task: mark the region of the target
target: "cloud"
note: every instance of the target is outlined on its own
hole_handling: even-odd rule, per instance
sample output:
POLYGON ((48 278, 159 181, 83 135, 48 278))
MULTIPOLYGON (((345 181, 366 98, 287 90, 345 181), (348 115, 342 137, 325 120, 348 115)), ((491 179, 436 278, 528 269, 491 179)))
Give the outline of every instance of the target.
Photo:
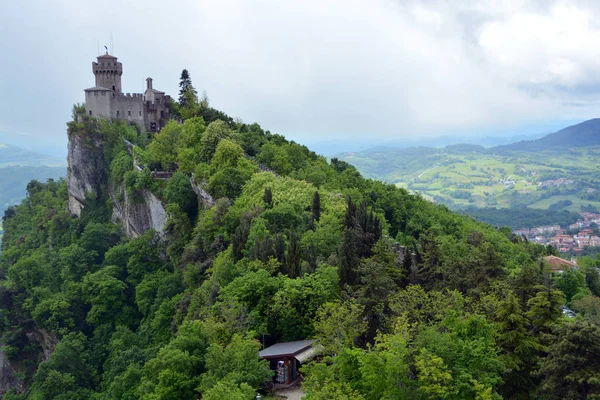
POLYGON ((207 91, 213 105, 234 116, 301 140, 311 138, 371 136, 396 139, 408 135, 435 135, 514 128, 563 119, 583 119, 595 116, 600 94, 600 30, 596 5, 586 2, 513 1, 509 2, 353 0, 314 0, 292 1, 270 0, 178 0, 168 4, 157 0, 124 3, 114 0, 98 4, 73 0, 48 0, 41 8, 38 1, 24 0, 0 6, 0 11, 8 21, 0 31, 0 44, 12 61, 8 73, 15 79, 2 85, 5 100, 0 100, 0 124, 62 138, 71 103, 83 100, 82 89, 93 84, 90 63, 96 54, 97 39, 105 43, 113 32, 116 54, 124 64, 124 89, 140 92, 147 75, 155 78, 155 86, 176 96, 179 73, 184 67, 190 70, 195 86, 207 91))

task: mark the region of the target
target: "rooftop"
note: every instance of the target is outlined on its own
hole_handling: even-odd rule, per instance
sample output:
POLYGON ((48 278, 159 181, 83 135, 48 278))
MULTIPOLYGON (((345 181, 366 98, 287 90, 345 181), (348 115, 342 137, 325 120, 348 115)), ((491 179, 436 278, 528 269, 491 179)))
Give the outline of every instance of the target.
POLYGON ((551 269, 554 271, 559 271, 572 268, 577 266, 576 264, 567 260, 554 256, 547 256, 543 258, 544 262, 550 265, 551 269))
POLYGON ((293 356, 312 346, 313 340, 301 340, 303 341, 285 342, 281 342, 266 348, 259 352, 259 355, 264 358, 278 357, 285 356, 293 356))

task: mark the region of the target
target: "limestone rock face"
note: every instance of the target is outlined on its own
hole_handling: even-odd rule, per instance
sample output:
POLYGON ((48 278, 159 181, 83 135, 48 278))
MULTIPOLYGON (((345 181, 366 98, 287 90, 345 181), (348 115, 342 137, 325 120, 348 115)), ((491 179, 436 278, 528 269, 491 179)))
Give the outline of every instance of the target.
POLYGON ((203 187, 196 183, 192 177, 190 181, 191 186, 197 197, 199 202, 207 208, 212 207, 215 203, 213 198, 203 187))
POLYGON ((116 191, 112 189, 113 185, 109 180, 109 164, 105 158, 105 145, 101 139, 70 135, 68 146, 68 180, 69 210, 73 215, 81 216, 81 212, 85 205, 86 196, 96 199, 102 193, 109 196, 112 201, 113 209, 112 218, 113 222, 121 222, 126 235, 131 238, 140 236, 150 229, 154 229, 162 236, 164 232, 164 227, 166 220, 166 211, 164 206, 158 198, 147 190, 143 190, 133 199, 129 199, 122 183, 116 191))
POLYGON ((67 176, 68 182, 69 210, 73 215, 80 216, 84 205, 85 198, 87 193, 93 197, 98 196, 102 187, 106 187, 108 166, 104 159, 104 146, 101 140, 82 137, 75 135, 70 135, 68 145, 68 171, 67 176))
MULTIPOLYGON (((13 389, 18 393, 24 393, 27 389, 27 384, 23 379, 19 377, 18 371, 5 354, 0 350, 0 400, 9 390, 13 389)), ((25 334, 31 343, 37 343, 43 348, 43 357, 41 361, 47 361, 49 357, 58 342, 58 338, 52 334, 43 329, 36 329, 25 334)), ((3 346, 0 342, 0 348, 3 346)))
POLYGON ((16 373, 7 357, 0 350, 0 398, 2 398, 7 391, 13 388, 17 388, 21 382, 16 378, 16 373))
POLYGON ((130 238, 139 236, 151 229, 155 230, 160 236, 164 236, 164 228, 167 218, 167 214, 163 203, 153 194, 149 191, 145 189, 138 193, 135 199, 130 199, 126 192, 125 188, 121 185, 120 190, 120 194, 123 201, 119 202, 114 193, 109 193, 113 202, 113 212, 112 216, 113 222, 121 222, 126 235, 130 238))

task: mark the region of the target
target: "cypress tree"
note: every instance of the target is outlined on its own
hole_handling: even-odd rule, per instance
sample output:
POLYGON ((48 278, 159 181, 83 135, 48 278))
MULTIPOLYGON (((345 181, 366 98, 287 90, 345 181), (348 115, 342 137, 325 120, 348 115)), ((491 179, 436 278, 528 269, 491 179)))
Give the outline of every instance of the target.
POLYGON ((311 238, 308 248, 306 252, 306 259, 310 267, 311 271, 311 272, 315 272, 317 267, 317 255, 315 246, 313 241, 311 238))
POLYGON ((285 241, 282 234, 278 233, 275 237, 274 244, 275 258, 283 265, 284 265, 286 260, 285 255, 285 241))
POLYGON ((250 230, 251 219, 245 216, 242 216, 240 224, 236 229, 234 233, 231 238, 232 240, 232 249, 234 261, 238 261, 244 257, 243 251, 244 251, 250 230))
POLYGON ((287 262, 287 270, 289 278, 295 278, 299 276, 300 272, 301 252, 299 240, 296 234, 295 230, 291 229, 286 260, 287 262))
POLYGON ((318 191, 315 191, 312 202, 312 216, 314 221, 319 221, 321 214, 321 207, 320 196, 318 191))
POLYGON ((266 187, 264 191, 263 199, 265 203, 267 208, 272 208, 273 204, 272 192, 270 188, 266 187))
POLYGON ((344 237, 340 246, 339 252, 340 264, 338 271, 340 280, 340 284, 342 287, 346 285, 352 286, 358 284, 359 275, 358 274, 358 268, 360 260, 357 253, 356 243, 354 231, 353 229, 346 229, 344 233, 344 237))

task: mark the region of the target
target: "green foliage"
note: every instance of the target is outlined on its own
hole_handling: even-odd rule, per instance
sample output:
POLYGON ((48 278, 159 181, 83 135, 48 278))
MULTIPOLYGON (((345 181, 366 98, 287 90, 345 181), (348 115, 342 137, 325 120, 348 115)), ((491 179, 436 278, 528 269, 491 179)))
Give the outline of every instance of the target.
POLYGON ((191 186, 190 179, 180 172, 176 172, 169 181, 164 191, 164 196, 168 204, 175 204, 193 220, 196 216, 198 211, 198 200, 191 186))
POLYGON ((515 239, 507 229, 499 230, 456 214, 386 183, 363 179, 354 166, 338 159, 328 160, 255 124, 236 123, 223 113, 209 107, 207 97, 198 100, 188 76, 178 108, 184 123, 171 122, 156 135, 146 136, 124 123, 91 119, 77 111, 77 121, 69 122, 69 135, 93 149, 90 164, 107 167, 98 175, 98 194, 88 194, 80 219, 69 215, 66 181, 30 182, 24 202, 7 210, 3 219, 4 239, 0 261, 0 344, 29 387, 22 398, 107 399, 252 399, 273 373, 258 355, 259 340, 267 346, 282 341, 317 339, 324 353, 304 369, 307 399, 463 399, 530 398, 538 394, 542 377, 544 391, 549 393, 556 367, 545 363, 553 346, 574 338, 560 326, 566 322, 559 307, 565 302, 564 292, 581 318, 597 323, 599 282, 596 259, 583 259, 581 271, 556 277, 555 286, 538 259, 548 251, 541 246, 515 239), (136 219, 147 189, 163 202, 168 219, 163 232, 136 232, 137 237, 125 237, 120 227, 111 223, 111 201, 130 200, 128 217, 136 219), (152 170, 173 171, 171 179, 153 179, 152 170))
POLYGON ((258 355, 260 345, 258 341, 246 339, 237 334, 234 334, 229 344, 225 347, 213 343, 207 350, 205 361, 207 371, 202 377, 198 389, 201 393, 205 393, 219 384, 219 382, 226 382, 235 387, 239 385, 242 393, 248 393, 247 386, 257 389, 271 377, 272 373, 269 367, 268 361, 261 359, 258 355))
POLYGON ((586 283, 586 278, 583 273, 576 269, 568 269, 554 278, 554 282, 557 288, 559 288, 565 295, 567 303, 576 297, 582 297, 590 293, 586 283))
POLYGON ((545 398, 552 399, 577 398, 595 398, 600 396, 600 368, 598 355, 600 340, 600 328, 596 325, 581 321, 578 321, 556 328, 557 342, 551 347, 547 358, 543 360, 539 373, 542 378, 541 388, 545 398))
POLYGON ((358 344, 359 337, 363 335, 367 327, 366 322, 361 318, 365 308, 355 301, 351 300, 343 302, 337 301, 324 304, 317 312, 315 327, 316 336, 323 347, 326 354, 338 354, 345 348, 351 348, 358 344))

